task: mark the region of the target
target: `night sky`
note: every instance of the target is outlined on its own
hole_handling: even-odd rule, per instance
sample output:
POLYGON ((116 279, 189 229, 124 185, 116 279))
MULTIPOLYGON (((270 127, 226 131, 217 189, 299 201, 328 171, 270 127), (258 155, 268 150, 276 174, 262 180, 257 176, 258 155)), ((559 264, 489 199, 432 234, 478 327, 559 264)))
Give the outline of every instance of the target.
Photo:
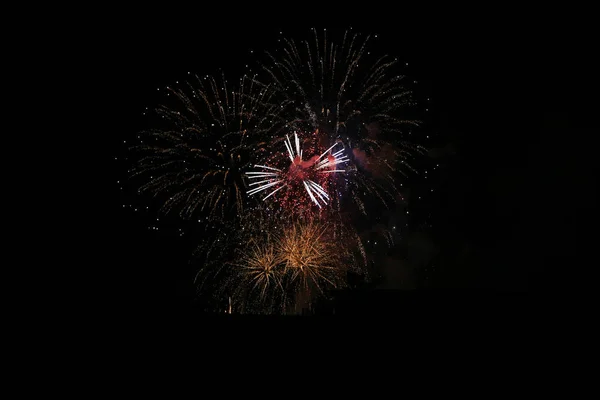
MULTIPOLYGON (((427 222, 426 234, 412 236, 416 258, 422 257, 428 266, 406 276, 395 276, 394 256, 385 260, 380 288, 416 290, 423 299, 455 297, 474 299, 496 292, 545 293, 572 287, 571 265, 579 263, 585 234, 577 221, 587 216, 594 201, 591 172, 586 166, 592 149, 585 141, 592 129, 578 116, 586 111, 572 102, 566 108, 564 99, 570 97, 570 83, 556 77, 569 62, 569 56, 551 52, 559 33, 523 35, 517 26, 508 31, 482 23, 464 24, 439 25, 410 23, 352 24, 354 31, 379 34, 378 44, 370 49, 395 55, 408 64, 405 73, 419 82, 414 90, 428 110, 422 134, 431 138, 420 143, 432 150, 422 166, 428 170, 428 179, 411 178, 404 184, 413 185, 409 209, 415 213, 415 226, 427 222)), ((115 45, 106 60, 109 89, 115 91, 110 107, 110 130, 105 133, 110 145, 106 156, 108 181, 105 227, 106 253, 99 255, 108 267, 105 275, 116 287, 105 296, 122 299, 132 313, 152 309, 172 310, 189 308, 194 302, 193 278, 196 267, 188 264, 195 240, 187 225, 161 227, 159 232, 147 229, 152 217, 122 204, 132 204, 131 197, 120 190, 125 176, 123 140, 129 140, 144 124, 143 110, 159 101, 155 89, 185 78, 188 71, 201 75, 218 73, 221 67, 231 79, 237 78, 253 60, 253 54, 277 46, 278 31, 297 38, 307 37, 311 24, 293 28, 284 24, 229 24, 226 29, 215 29, 204 25, 180 27, 172 22, 162 27, 139 25, 109 41, 115 45)))

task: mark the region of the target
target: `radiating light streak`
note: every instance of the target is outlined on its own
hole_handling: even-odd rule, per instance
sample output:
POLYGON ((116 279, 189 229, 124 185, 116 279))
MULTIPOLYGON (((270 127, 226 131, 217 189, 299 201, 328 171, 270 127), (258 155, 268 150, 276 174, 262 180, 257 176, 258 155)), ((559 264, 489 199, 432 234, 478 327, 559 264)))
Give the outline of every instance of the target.
POLYGON ((336 165, 340 163, 345 162, 348 160, 346 159, 337 159, 333 162, 329 162, 321 165, 316 168, 317 170, 330 166, 336 165))
POLYGON ((345 150, 343 147, 342 149, 333 154, 331 154, 335 157, 336 157, 340 154, 345 150))
POLYGON ((267 178, 271 177, 271 179, 273 179, 278 175, 276 174, 274 175, 258 175, 250 176, 247 178, 251 179, 262 178, 267 178))
POLYGON ((253 186, 258 185, 265 183, 268 183, 273 181, 273 179, 270 179, 262 181, 249 184, 249 186, 253 186))
POLYGON ((303 181, 303 183, 310 197, 313 201, 320 209, 322 207, 316 199, 311 192, 311 190, 306 181, 303 181))
POLYGON ((250 195, 251 195, 259 192, 275 185, 278 183, 282 182, 282 180, 277 180, 279 181, 276 181, 266 185, 260 187, 252 190, 247 193, 250 195))
POLYGON ((281 170, 276 168, 271 167, 262 165, 254 165, 254 167, 257 167, 264 168, 277 171, 281 172, 281 170))
POLYGON ((287 186, 287 184, 285 184, 283 185, 272 192, 264 198, 263 197, 263 201, 264 201, 268 198, 270 197, 278 191, 287 186))
POLYGON ((314 182, 309 180, 308 182, 319 191, 328 199, 329 199, 329 197, 328 195, 322 187, 323 186, 321 186, 314 182))
MULTIPOLYGON (((327 204, 327 202, 323 196, 320 192, 321 191, 315 190, 314 189, 317 189, 313 187, 314 193, 319 197, 324 204, 327 204)), ((311 186, 313 185, 308 185, 311 186)), ((309 182, 310 184, 310 181, 309 182)))
POLYGON ((317 160, 317 161, 319 160, 328 152, 339 143, 337 142, 333 145, 322 154, 321 155, 317 160))
POLYGON ((323 202, 325 204, 327 204, 327 200, 325 200, 325 196, 328 200, 329 198, 329 197, 323 189, 317 184, 312 181, 307 181, 309 185, 317 195, 323 202))
POLYGON ((288 145, 289 139, 286 135, 287 141, 284 141, 284 145, 285 144, 289 154, 290 159, 292 162, 294 161, 293 152, 289 143, 288 145))

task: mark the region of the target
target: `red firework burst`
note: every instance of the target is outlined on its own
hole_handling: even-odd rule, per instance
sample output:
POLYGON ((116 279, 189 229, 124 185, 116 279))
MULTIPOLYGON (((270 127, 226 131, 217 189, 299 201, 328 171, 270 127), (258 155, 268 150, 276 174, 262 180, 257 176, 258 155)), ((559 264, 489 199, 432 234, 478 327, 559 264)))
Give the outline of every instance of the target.
POLYGON ((253 165, 260 170, 245 173, 250 180, 258 180, 248 185, 253 188, 247 192, 250 196, 267 190, 271 190, 262 201, 266 200, 285 188, 286 190, 281 192, 277 200, 285 203, 291 207, 303 206, 307 203, 317 205, 319 209, 328 204, 330 197, 327 188, 333 174, 346 172, 342 169, 338 169, 340 164, 348 162, 348 158, 344 153, 345 148, 334 150, 338 145, 343 146, 339 141, 323 152, 319 154, 319 144, 307 145, 307 150, 313 154, 307 160, 303 160, 304 150, 296 131, 294 134, 294 144, 287 135, 284 141, 288 157, 285 157, 285 152, 276 154, 268 163, 269 165, 253 165))

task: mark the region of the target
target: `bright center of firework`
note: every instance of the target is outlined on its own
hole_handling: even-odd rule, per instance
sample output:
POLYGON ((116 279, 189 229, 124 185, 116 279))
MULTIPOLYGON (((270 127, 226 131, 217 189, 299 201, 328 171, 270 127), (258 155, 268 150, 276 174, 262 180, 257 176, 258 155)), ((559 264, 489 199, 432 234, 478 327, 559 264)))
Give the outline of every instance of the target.
POLYGON ((316 173, 311 167, 310 162, 303 161, 299 156, 295 157, 288 170, 287 175, 290 180, 303 181, 315 177, 316 173))
POLYGON ((289 185, 297 186, 299 184, 303 186, 312 201, 320 208, 327 203, 329 196, 325 190, 320 184, 316 182, 326 174, 345 172, 345 170, 338 170, 336 165, 348 161, 348 158, 343 154, 344 148, 332 154, 331 151, 339 143, 336 143, 319 156, 314 156, 308 160, 302 160, 302 150, 300 144, 300 140, 294 131, 295 147, 287 136, 284 142, 291 162, 287 172, 281 170, 276 168, 264 165, 255 165, 255 167, 262 168, 262 171, 247 172, 246 175, 251 179, 263 180, 249 184, 252 186, 258 186, 247 193, 252 195, 267 189, 271 188, 275 189, 262 200, 266 200, 280 190, 289 185), (294 147, 296 151, 294 155, 294 147))

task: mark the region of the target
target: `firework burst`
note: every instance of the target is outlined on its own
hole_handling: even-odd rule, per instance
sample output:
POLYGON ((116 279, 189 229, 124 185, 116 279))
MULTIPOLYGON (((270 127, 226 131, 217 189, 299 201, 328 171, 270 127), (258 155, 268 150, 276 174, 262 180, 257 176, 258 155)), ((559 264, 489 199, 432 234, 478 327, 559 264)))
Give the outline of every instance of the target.
POLYGON ((283 233, 278 242, 278 250, 283 262, 288 279, 293 283, 297 283, 304 289, 314 288, 322 292, 322 286, 328 286, 334 288, 339 287, 342 281, 341 276, 346 272, 338 249, 339 243, 334 242, 327 234, 327 226, 310 220, 309 222, 299 222, 284 229, 283 233))
POLYGON ((242 213, 244 208, 243 194, 246 190, 242 170, 249 164, 249 153, 260 154, 268 143, 263 139, 276 124, 278 108, 268 105, 269 88, 264 85, 258 86, 253 79, 243 77, 235 88, 223 76, 220 82, 211 77, 195 78, 179 88, 167 87, 167 95, 169 102, 156 110, 158 128, 142 132, 140 136, 141 143, 131 149, 137 162, 130 172, 131 178, 139 187, 139 193, 151 193, 161 205, 161 211, 167 213, 177 209, 181 217, 188 219, 200 214, 222 218, 227 214, 242 213))
POLYGON ((247 245, 237 249, 235 260, 227 262, 227 266, 233 274, 229 285, 235 307, 240 310, 264 312, 272 312, 283 309, 286 303, 286 292, 283 285, 283 281, 285 270, 281 262, 281 258, 275 246, 275 242, 267 234, 265 239, 251 239, 247 245))
POLYGON ((368 196, 377 198, 387 206, 399 198, 399 189, 396 185, 397 175, 415 170, 410 166, 410 158, 424 149, 408 141, 407 136, 420 122, 405 116, 414 104, 410 90, 404 85, 405 77, 394 72, 399 61, 387 56, 373 58, 367 48, 370 37, 362 38, 357 34, 345 33, 340 45, 328 39, 326 30, 321 36, 313 29, 314 39, 296 43, 293 39, 283 39, 285 44, 277 56, 267 51, 268 61, 262 64, 266 79, 272 83, 273 97, 281 107, 286 126, 299 131, 319 132, 322 146, 326 147, 341 141, 346 149, 348 158, 346 191, 363 213, 366 213, 364 197, 368 196))
POLYGON ((198 250, 202 265, 196 280, 200 290, 214 294, 217 299, 231 298, 236 312, 262 313, 282 313, 299 306, 306 306, 330 289, 344 287, 348 273, 365 274, 361 253, 365 252, 359 237, 350 227, 321 222, 321 218, 296 218, 284 209, 266 207, 253 209, 245 214, 239 221, 220 231, 217 237, 207 241, 198 250))
MULTIPOLYGON (((324 187, 333 173, 342 173, 346 170, 338 169, 339 165, 348 161, 348 157, 343 154, 344 148, 334 151, 335 147, 341 143, 335 143, 320 155, 314 155, 307 160, 303 160, 303 151, 298 135, 294 131, 294 144, 287 135, 284 142, 290 162, 288 169, 281 169, 265 165, 254 165, 255 169, 260 167, 260 171, 245 172, 249 179, 256 181, 248 186, 256 186, 247 192, 250 196, 268 190, 271 190, 263 199, 263 201, 274 195, 279 191, 287 187, 295 194, 294 198, 297 200, 302 198, 298 194, 298 189, 304 190, 312 202, 320 208, 328 203, 330 196, 324 187)), ((289 194, 283 198, 290 198, 289 194)))

